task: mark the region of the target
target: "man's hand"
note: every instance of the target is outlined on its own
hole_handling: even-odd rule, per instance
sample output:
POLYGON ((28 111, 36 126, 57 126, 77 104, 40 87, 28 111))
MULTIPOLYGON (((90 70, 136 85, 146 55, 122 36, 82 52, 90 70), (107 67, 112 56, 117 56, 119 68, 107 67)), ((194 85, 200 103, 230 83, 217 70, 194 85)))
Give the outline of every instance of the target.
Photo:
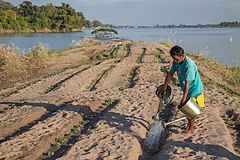
POLYGON ((183 97, 179 105, 179 107, 182 107, 186 102, 187 100, 188 99, 183 97))
POLYGON ((167 88, 167 86, 168 85, 164 84, 161 92, 161 97, 163 97, 166 92, 167 88))
POLYGON ((167 86, 166 88, 163 84, 163 86, 158 87, 156 93, 159 97, 159 98, 163 98, 163 96, 166 92, 166 90, 167 86))
POLYGON ((166 78, 165 77, 165 81, 162 88, 160 92, 157 92, 161 94, 157 94, 161 97, 159 98, 163 98, 163 97, 166 92, 168 85, 172 78, 174 74, 175 73, 172 73, 169 71, 166 78))

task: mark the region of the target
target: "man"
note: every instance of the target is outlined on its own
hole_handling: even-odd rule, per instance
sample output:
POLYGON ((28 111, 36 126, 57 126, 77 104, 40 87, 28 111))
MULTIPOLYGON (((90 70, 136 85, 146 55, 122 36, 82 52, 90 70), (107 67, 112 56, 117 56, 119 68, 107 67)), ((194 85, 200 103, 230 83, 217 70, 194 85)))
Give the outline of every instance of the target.
MULTIPOLYGON (((165 93, 168 84, 171 80, 175 72, 177 72, 177 73, 181 88, 183 92, 182 98, 180 103, 180 107, 186 101, 188 97, 192 98, 200 107, 204 107, 204 96, 203 91, 204 93, 204 88, 201 80, 199 74, 198 69, 194 61, 184 54, 184 49, 179 46, 174 46, 170 51, 171 56, 173 60, 172 67, 171 65, 171 70, 169 71, 164 83, 163 90, 162 94, 165 93)), ((187 127, 185 131, 186 134, 190 134, 194 133, 194 127, 195 119, 190 120, 189 118, 187 127)))

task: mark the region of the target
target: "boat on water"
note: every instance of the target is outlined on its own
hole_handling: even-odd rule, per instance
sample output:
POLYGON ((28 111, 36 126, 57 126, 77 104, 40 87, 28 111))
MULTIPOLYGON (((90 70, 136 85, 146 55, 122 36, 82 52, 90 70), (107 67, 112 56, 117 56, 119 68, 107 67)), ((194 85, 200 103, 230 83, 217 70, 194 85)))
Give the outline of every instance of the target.
POLYGON ((108 39, 118 39, 118 37, 116 36, 118 33, 117 31, 111 28, 99 28, 95 30, 90 33, 93 34, 95 38, 100 39, 100 40, 103 39, 103 40, 108 39))

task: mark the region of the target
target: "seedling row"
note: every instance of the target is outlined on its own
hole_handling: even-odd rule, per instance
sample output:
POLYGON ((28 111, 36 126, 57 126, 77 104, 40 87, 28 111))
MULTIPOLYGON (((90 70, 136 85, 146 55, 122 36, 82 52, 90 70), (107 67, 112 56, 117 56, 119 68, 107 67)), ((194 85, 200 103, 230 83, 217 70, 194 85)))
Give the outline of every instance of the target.
POLYGON ((99 76, 98 74, 98 77, 92 81, 90 85, 85 88, 89 91, 90 91, 94 90, 96 85, 104 75, 104 74, 112 68, 115 66, 113 65, 111 65, 108 69, 104 70, 99 76))
POLYGON ((136 66, 132 68, 129 75, 127 86, 128 88, 132 88, 134 85, 134 79, 137 74, 137 72, 138 66, 136 66))
POLYGON ((142 60, 145 54, 147 49, 146 48, 142 48, 142 52, 138 58, 137 61, 137 63, 142 63, 142 60))
POLYGON ((166 60, 161 56, 165 54, 166 53, 162 50, 158 48, 156 48, 156 56, 160 63, 166 63, 166 60))
POLYGON ((52 85, 44 92, 45 94, 50 92, 58 87, 63 83, 76 75, 77 75, 90 68, 90 65, 89 67, 83 68, 83 69, 72 74, 66 78, 52 85))
POLYGON ((87 115, 83 115, 83 121, 81 121, 79 125, 75 126, 71 131, 71 132, 67 134, 66 133, 64 137, 57 138, 52 146, 54 146, 53 147, 49 149, 49 151, 43 154, 43 159, 55 159, 60 157, 64 155, 76 142, 81 140, 82 135, 86 134, 87 131, 93 127, 98 122, 100 117, 103 115, 109 110, 115 106, 118 102, 118 100, 114 100, 110 99, 108 100, 107 100, 100 106, 99 107, 97 111, 95 112, 88 113, 87 115))

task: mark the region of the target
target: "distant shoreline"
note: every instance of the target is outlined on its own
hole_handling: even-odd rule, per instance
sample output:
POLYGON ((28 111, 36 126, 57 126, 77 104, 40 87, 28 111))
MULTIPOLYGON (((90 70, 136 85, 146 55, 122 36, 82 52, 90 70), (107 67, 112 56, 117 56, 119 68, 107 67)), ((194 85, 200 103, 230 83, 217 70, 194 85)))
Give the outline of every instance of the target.
MULTIPOLYGON (((222 22, 218 24, 205 24, 189 25, 183 24, 177 25, 173 24, 165 25, 157 25, 159 24, 153 25, 132 25, 110 25, 107 27, 102 27, 105 28, 161 28, 159 29, 164 28, 240 28, 240 22, 236 21, 232 22, 222 22)), ((95 29, 98 27, 90 27, 92 28, 76 29, 72 29, 68 31, 52 29, 46 28, 35 30, 29 28, 21 31, 9 30, 4 29, 0 29, 0 34, 11 33, 52 33, 75 32, 79 32, 84 30, 85 29, 95 29)))
MULTIPOLYGON (((96 28, 87 28, 83 29, 74 29, 70 31, 63 31, 47 29, 36 30, 36 31, 28 29, 30 30, 17 31, 11 30, 0 30, 0 35, 3 34, 7 34, 24 33, 65 33, 78 32, 82 32, 86 29, 93 29, 93 30, 96 28)), ((207 28, 222 29, 226 28, 229 29, 233 29, 240 28, 240 26, 238 27, 207 27, 190 27, 177 27, 179 26, 174 27, 170 27, 166 26, 166 27, 146 26, 115 26, 112 28, 125 29, 142 29, 140 28, 149 29, 161 29, 165 28, 169 29, 173 28, 171 29, 183 28, 181 29, 187 28, 191 29, 192 28, 196 29, 197 28, 201 29, 203 28, 207 28)))
POLYGON ((190 27, 176 26, 172 26, 174 27, 168 26, 116 26, 112 28, 152 28, 150 29, 155 28, 161 28, 159 29, 166 28, 217 28, 221 29, 222 28, 226 28, 231 29, 232 28, 232 29, 236 28, 240 28, 240 26, 236 27, 215 27, 211 26, 202 27, 188 26, 190 27))
POLYGON ((30 30, 17 31, 11 30, 0 30, 0 34, 8 34, 23 33, 64 33, 77 32, 81 32, 84 30, 80 29, 73 29, 70 31, 64 31, 54 30, 48 29, 34 30, 36 31, 32 30, 28 29, 30 30))
POLYGON ((232 22, 222 22, 218 24, 205 24, 189 25, 183 24, 177 25, 173 24, 165 25, 157 25, 159 24, 154 25, 150 25, 148 26, 144 25, 140 26, 125 25, 111 26, 114 28, 240 28, 240 22, 236 21, 232 22))

